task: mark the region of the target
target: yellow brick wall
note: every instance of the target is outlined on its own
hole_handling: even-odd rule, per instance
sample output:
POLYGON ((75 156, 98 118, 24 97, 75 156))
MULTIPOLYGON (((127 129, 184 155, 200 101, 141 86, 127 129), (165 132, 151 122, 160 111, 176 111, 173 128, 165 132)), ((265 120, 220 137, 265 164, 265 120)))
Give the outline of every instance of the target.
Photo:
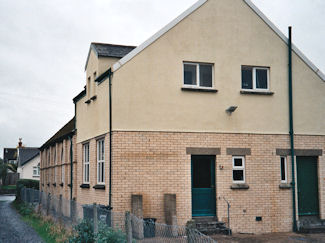
MULTIPOLYGON (((280 189, 280 156, 276 154, 276 148, 289 149, 289 135, 226 134, 214 133, 147 132, 113 132, 113 165, 112 204, 114 211, 121 212, 131 209, 131 194, 142 194, 144 217, 155 217, 160 222, 164 222, 163 197, 164 193, 172 193, 177 195, 177 215, 178 223, 182 225, 192 218, 191 207, 191 155, 186 154, 186 147, 216 147, 221 148, 221 154, 216 156, 216 192, 217 216, 219 220, 227 220, 227 207, 224 197, 230 202, 230 224, 234 232, 258 233, 275 232, 286 232, 292 230, 292 189, 280 189), (232 155, 227 155, 226 148, 251 148, 251 155, 245 155, 246 182, 250 187, 246 190, 238 190, 230 189, 232 182, 232 155), (262 222, 255 221, 255 216, 262 216, 262 222)), ((107 205, 109 196, 109 136, 105 134, 105 190, 94 189, 93 186, 97 184, 97 169, 96 138, 85 141, 90 145, 90 188, 79 188, 83 182, 82 151, 82 143, 77 143, 75 157, 78 162, 74 165, 74 170, 77 175, 74 179, 74 194, 79 204, 89 204, 95 202, 107 205)), ((301 136, 295 135, 295 149, 321 149, 325 152, 325 136, 301 136)), ((319 157, 319 186, 320 210, 321 218, 325 219, 325 187, 324 183, 325 175, 325 155, 319 157)), ((291 165, 290 156, 287 156, 288 182, 291 182, 291 165)))

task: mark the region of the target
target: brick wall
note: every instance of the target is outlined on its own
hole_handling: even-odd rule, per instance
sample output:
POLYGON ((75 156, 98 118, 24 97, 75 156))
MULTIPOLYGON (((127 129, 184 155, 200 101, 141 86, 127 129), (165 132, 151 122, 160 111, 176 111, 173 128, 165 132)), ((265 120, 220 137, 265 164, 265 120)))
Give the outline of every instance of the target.
MULTIPOLYGON (((167 193, 176 194, 178 224, 184 224, 192 218, 191 205, 191 155, 186 153, 186 147, 213 148, 220 148, 221 152, 216 157, 216 193, 217 215, 220 220, 227 220, 227 206, 224 197, 230 202, 230 223, 234 232, 258 233, 273 232, 284 232, 292 230, 292 189, 280 189, 280 156, 275 153, 277 148, 290 148, 288 135, 227 134, 207 133, 148 132, 113 132, 113 179, 112 190, 113 198, 112 205, 115 211, 123 212, 131 209, 131 194, 143 194, 143 207, 144 217, 155 217, 160 222, 164 222, 163 201, 163 195, 167 193), (227 155, 227 148, 250 148, 251 154, 245 156, 246 172, 246 182, 250 189, 240 190, 231 189, 232 181, 232 155, 227 155), (256 221, 256 216, 261 216, 263 221, 256 221)), ((82 204, 95 202, 108 205, 109 161, 109 152, 108 135, 105 135, 105 178, 106 190, 100 190, 92 188, 97 184, 96 138, 89 140, 90 153, 90 188, 79 188, 83 181, 82 154, 82 143, 77 144, 77 181, 76 185, 77 201, 82 204)), ((295 149, 321 149, 325 152, 325 136, 295 136, 295 149)), ((325 187, 324 183, 325 173, 325 155, 319 157, 319 186, 320 210, 321 218, 325 219, 325 187)), ((288 182, 291 182, 291 165, 290 156, 287 157, 288 182)))

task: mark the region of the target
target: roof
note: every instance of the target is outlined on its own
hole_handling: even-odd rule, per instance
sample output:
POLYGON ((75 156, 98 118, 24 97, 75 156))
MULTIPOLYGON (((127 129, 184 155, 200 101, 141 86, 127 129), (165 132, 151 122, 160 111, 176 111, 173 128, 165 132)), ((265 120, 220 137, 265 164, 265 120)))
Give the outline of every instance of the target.
POLYGON ((40 149, 42 150, 46 147, 50 146, 56 143, 61 141, 66 138, 74 134, 75 130, 75 116, 56 133, 48 140, 42 145, 40 149))
POLYGON ((85 69, 86 70, 90 54, 91 49, 92 51, 93 49, 97 56, 98 57, 107 57, 122 58, 134 49, 137 48, 134 46, 120 45, 104 43, 100 43, 92 42, 89 50, 86 62, 85 69))
POLYGON ((8 163, 9 160, 17 160, 17 149, 15 148, 4 148, 3 157, 4 163, 8 163))
POLYGON ((19 166, 23 166, 24 165, 30 161, 34 158, 39 155, 40 152, 38 148, 18 148, 19 152, 17 153, 19 154, 18 158, 18 162, 19 166))
POLYGON ((86 87, 85 85, 84 90, 81 91, 78 95, 73 98, 73 102, 75 103, 79 101, 80 99, 86 95, 86 87))
MULTIPOLYGON (((209 0, 199 0, 193 5, 172 21, 151 37, 143 43, 122 58, 113 65, 112 70, 114 72, 116 71, 126 63, 132 59, 137 55, 167 32, 192 13, 198 9, 209 0)), ((288 39, 269 19, 249 0, 243 0, 271 29, 286 43, 288 43, 288 39)), ((325 82, 325 74, 320 71, 298 48, 294 45, 292 45, 292 49, 311 69, 325 82)))

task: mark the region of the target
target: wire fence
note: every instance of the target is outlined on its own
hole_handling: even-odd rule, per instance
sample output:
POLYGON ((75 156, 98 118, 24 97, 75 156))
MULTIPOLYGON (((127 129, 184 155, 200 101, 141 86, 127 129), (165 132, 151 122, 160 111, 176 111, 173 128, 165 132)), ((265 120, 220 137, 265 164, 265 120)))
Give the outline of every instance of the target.
POLYGON ((122 231, 127 237, 127 242, 152 243, 158 243, 162 242, 173 243, 209 243, 216 242, 211 238, 201 233, 197 229, 184 226, 173 225, 169 225, 158 223, 153 218, 140 218, 128 212, 123 213, 113 211, 107 206, 95 204, 80 204, 73 200, 67 200, 61 196, 57 197, 42 191, 28 188, 23 188, 21 191, 21 199, 26 203, 33 207, 37 212, 43 215, 50 216, 57 222, 68 227, 76 225, 84 220, 92 221, 94 232, 98 231, 98 225, 102 224, 106 225, 115 230, 122 231))

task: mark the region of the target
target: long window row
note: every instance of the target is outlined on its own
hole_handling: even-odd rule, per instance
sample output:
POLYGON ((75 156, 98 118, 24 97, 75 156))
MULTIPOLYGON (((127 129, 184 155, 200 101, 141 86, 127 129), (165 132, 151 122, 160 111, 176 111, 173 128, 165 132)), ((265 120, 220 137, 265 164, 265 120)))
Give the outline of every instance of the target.
MULTIPOLYGON (((97 140, 97 144, 96 148, 97 152, 96 154, 97 166, 97 184, 105 184, 105 144, 104 139, 100 139, 102 140, 97 140)), ((85 143, 87 144, 83 144, 83 183, 85 184, 89 184, 90 182, 90 154, 89 143, 85 143)))
MULTIPOLYGON (((205 63, 183 62, 183 69, 184 73, 183 82, 184 87, 199 88, 214 88, 213 79, 214 81, 214 65, 210 63, 205 63)), ((270 68, 268 67, 251 66, 245 65, 241 65, 241 89, 244 90, 265 91, 269 91, 269 74, 270 68)))
MULTIPOLYGON (((232 159, 232 175, 233 183, 238 183, 238 184, 247 182, 246 181, 245 174, 245 156, 233 156, 232 159)), ((281 183, 287 183, 287 166, 286 157, 282 156, 281 158, 280 156, 280 173, 281 183)))

